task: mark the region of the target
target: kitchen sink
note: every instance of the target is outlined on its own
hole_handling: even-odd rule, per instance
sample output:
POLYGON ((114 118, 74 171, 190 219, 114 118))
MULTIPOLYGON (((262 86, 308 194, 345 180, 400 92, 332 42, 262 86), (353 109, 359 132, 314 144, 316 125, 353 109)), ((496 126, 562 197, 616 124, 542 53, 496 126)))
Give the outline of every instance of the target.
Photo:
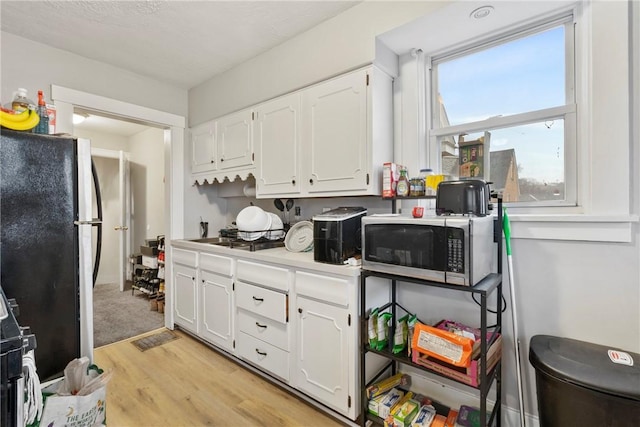
POLYGON ((231 243, 228 238, 214 237, 207 237, 209 238, 188 239, 188 241, 192 242, 210 244, 224 246, 230 246, 231 243))

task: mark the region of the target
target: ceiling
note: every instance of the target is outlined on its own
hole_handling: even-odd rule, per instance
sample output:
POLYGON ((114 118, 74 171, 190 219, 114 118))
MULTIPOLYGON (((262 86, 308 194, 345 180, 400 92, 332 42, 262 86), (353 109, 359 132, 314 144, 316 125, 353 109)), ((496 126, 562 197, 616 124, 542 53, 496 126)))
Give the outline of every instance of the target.
POLYGON ((361 1, 179 1, 157 0, 135 1, 12 1, 2 0, 0 4, 1 30, 6 32, 128 70, 185 89, 189 89, 337 15, 361 1))
MULTIPOLYGON (((0 27, 2 31, 102 62, 184 89, 189 89, 337 15, 362 1, 239 1, 177 1, 157 0, 135 1, 13 1, 1 0, 0 5, 0 27)), ((113 118, 90 115, 78 128, 126 136, 140 132, 147 127, 113 118)))

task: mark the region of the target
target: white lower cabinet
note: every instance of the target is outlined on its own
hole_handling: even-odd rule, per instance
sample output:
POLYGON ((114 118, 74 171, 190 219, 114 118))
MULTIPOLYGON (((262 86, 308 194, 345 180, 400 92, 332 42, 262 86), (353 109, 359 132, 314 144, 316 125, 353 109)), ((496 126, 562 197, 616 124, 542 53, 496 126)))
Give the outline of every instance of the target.
POLYGON ((290 359, 289 300, 289 290, 290 271, 280 267, 240 260, 237 265, 237 279, 235 289, 235 299, 237 326, 236 351, 240 357, 270 374, 280 378, 288 385, 290 376, 290 359))
POLYGON ((233 287, 232 268, 233 262, 232 258, 203 253, 200 253, 199 273, 200 289, 199 335, 204 339, 228 351, 233 353, 233 300, 233 287))
POLYGON ((286 382, 289 380, 289 352, 281 349, 277 347, 243 332, 240 332, 238 336, 237 349, 238 355, 242 358, 273 375, 277 376, 286 382))
POLYGON ((172 262, 175 294, 174 301, 175 323, 205 341, 245 361, 351 420, 355 420, 359 414, 358 376, 358 277, 329 274, 321 270, 308 270, 203 252, 174 249, 172 262))
POLYGON ((356 291, 355 279, 345 279, 304 272, 296 272, 295 281, 296 296, 295 339, 296 344, 295 369, 292 380, 295 387, 346 416, 355 419, 356 403, 355 389, 356 381, 355 360, 356 356, 357 332, 355 312, 355 299, 348 294, 356 291))
POLYGON ((173 270, 174 298, 174 320, 176 324, 194 333, 198 333, 197 314, 197 291, 196 278, 197 252, 189 251, 178 249, 173 249, 173 270))

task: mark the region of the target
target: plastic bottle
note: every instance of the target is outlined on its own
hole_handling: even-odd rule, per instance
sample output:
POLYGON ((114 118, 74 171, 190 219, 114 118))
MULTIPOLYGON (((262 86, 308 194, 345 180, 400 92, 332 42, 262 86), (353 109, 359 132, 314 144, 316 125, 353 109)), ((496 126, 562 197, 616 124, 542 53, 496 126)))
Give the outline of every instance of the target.
POLYGON ((399 197, 405 197, 409 195, 410 191, 410 184, 407 175, 407 169, 400 169, 400 176, 397 184, 396 191, 396 195, 399 197))
POLYGON ((37 112, 40 118, 39 124, 35 127, 34 132, 38 134, 49 134, 49 118, 46 103, 44 99, 43 91, 39 90, 38 93, 38 103, 37 112))
POLYGON ((420 170, 420 178, 424 180, 425 195, 434 195, 436 194, 435 190, 431 187, 429 185, 429 177, 434 175, 433 170, 429 168, 425 168, 420 170))
POLYGON ((34 102, 27 98, 27 90, 23 88, 19 88, 14 97, 12 104, 12 109, 17 112, 20 112, 28 109, 30 105, 34 105, 34 102))

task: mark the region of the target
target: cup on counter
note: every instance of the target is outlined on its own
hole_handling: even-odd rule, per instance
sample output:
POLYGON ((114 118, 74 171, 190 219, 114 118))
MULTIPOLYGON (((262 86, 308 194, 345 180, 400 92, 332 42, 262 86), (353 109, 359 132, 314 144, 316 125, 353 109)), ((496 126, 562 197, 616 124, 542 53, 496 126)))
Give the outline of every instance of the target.
POLYGON ((424 207, 418 206, 414 206, 412 210, 412 216, 415 218, 422 218, 422 217, 424 213, 424 207))

